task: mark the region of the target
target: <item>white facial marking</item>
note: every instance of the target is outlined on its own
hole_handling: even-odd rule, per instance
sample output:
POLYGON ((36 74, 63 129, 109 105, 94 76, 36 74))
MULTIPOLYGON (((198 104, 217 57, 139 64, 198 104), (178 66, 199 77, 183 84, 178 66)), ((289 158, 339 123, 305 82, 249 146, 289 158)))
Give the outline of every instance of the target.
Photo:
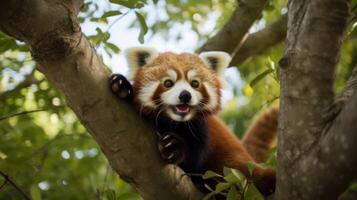
POLYGON ((176 71, 175 71, 171 69, 170 68, 167 72, 168 76, 169 74, 170 80, 171 80, 175 82, 177 79, 177 75, 176 71))
POLYGON ((190 81, 194 79, 196 77, 197 73, 195 70, 189 70, 187 74, 188 81, 189 79, 190 81))
POLYGON ((210 98, 209 97, 209 102, 205 106, 206 108, 212 110, 216 108, 218 103, 218 100, 217 89, 207 82, 205 82, 203 83, 210 98))
POLYGON ((154 94, 157 88, 160 83, 159 81, 151 81, 147 83, 139 90, 138 96, 139 100, 143 103, 144 106, 153 107, 155 107, 155 103, 152 101, 152 97, 154 94))
POLYGON ((191 93, 192 98, 188 104, 191 106, 194 106, 198 104, 202 99, 202 94, 191 87, 189 83, 181 80, 181 81, 176 82, 174 86, 169 90, 163 93, 161 96, 163 102, 168 105, 177 105, 181 103, 179 100, 179 96, 182 91, 185 90, 186 90, 191 93))

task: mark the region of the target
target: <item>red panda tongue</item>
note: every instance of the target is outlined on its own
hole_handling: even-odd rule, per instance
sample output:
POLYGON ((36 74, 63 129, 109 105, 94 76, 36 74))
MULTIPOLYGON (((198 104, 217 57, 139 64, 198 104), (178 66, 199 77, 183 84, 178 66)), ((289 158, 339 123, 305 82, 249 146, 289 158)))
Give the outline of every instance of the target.
POLYGON ((184 113, 190 112, 189 111, 189 106, 185 104, 182 104, 175 106, 177 112, 184 113))

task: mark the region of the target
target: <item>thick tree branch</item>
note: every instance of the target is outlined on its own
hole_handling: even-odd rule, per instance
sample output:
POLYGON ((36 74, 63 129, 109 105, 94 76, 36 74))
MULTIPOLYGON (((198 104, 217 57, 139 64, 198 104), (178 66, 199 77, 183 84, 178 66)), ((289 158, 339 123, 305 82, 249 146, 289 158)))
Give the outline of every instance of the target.
POLYGON ((236 66, 240 64, 250 57, 260 54, 266 51, 273 46, 285 40, 286 35, 287 25, 287 16, 285 13, 281 18, 269 26, 255 33, 249 34, 245 40, 241 42, 243 42, 241 46, 235 53, 233 56, 231 63, 232 66, 236 66))
POLYGON ((68 103, 83 124, 98 143, 105 154, 114 170, 125 180, 131 183, 145 199, 199 199, 201 195, 192 184, 188 176, 182 176, 182 171, 177 167, 163 163, 157 151, 155 134, 150 126, 140 119, 130 106, 116 99, 109 91, 107 84, 108 73, 100 62, 90 44, 81 33, 76 17, 83 2, 74 0, 55 0, 51 1, 39 0, 13 0, 0 3, 0 30, 18 39, 25 41, 30 47, 33 55, 39 66, 39 70, 44 73, 65 96, 68 103))
POLYGON ((199 52, 217 50, 225 51, 229 53, 233 53, 236 48, 247 33, 249 29, 253 24, 255 20, 260 19, 262 11, 268 0, 239 0, 237 6, 235 10, 230 18, 220 31, 214 36, 207 41, 198 51, 199 52))
MULTIPOLYGON (((332 123, 328 124, 322 133, 315 145, 299 160, 292 167, 292 171, 302 172, 305 178, 302 179, 304 184, 300 185, 298 191, 313 191, 305 196, 311 199, 335 199, 347 188, 351 181, 357 177, 357 161, 355 153, 357 152, 357 146, 355 145, 357 141, 357 130, 355 124, 357 120, 357 92, 355 92, 357 89, 357 73, 355 71, 346 88, 336 99, 335 103, 341 110, 339 115, 334 119, 332 123), (322 173, 327 170, 329 174, 322 173)), ((298 174, 292 174, 293 177, 295 175, 299 176, 298 174)))
MULTIPOLYGON (((279 123, 278 160, 278 168, 277 199, 336 199, 353 177, 355 169, 352 164, 356 162, 355 157, 343 147, 342 140, 348 139, 353 143, 357 142, 351 127, 353 127, 346 115, 346 109, 337 117, 330 130, 333 134, 323 134, 327 127, 324 115, 327 107, 332 104, 334 99, 333 88, 335 66, 338 60, 339 52, 347 22, 349 9, 349 0, 318 0, 314 1, 300 0, 289 1, 287 41, 284 57, 280 60, 281 102, 279 123), (343 118, 346 127, 339 127, 339 123, 343 118), (353 173, 348 177, 341 174, 349 172, 353 173), (343 134, 343 131, 351 131, 343 134)), ((355 105, 351 103, 345 108, 356 109, 355 105)), ((356 117, 351 115, 352 120, 356 117)))

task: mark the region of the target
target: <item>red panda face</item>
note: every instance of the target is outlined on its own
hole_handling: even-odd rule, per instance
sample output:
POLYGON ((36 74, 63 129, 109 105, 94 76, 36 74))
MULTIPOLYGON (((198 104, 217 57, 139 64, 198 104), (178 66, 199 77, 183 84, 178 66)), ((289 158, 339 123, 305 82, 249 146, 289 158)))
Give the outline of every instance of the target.
POLYGON ((155 51, 151 49, 136 48, 127 51, 129 63, 134 69, 133 86, 135 104, 140 113, 146 115, 152 114, 164 116, 172 120, 181 122, 191 120, 197 116, 202 116, 215 113, 220 109, 221 83, 218 73, 229 63, 230 59, 229 55, 223 52, 210 52, 199 55, 185 53, 181 54, 175 54, 170 52, 159 54, 155 51), (129 59, 136 59, 134 61, 129 59))

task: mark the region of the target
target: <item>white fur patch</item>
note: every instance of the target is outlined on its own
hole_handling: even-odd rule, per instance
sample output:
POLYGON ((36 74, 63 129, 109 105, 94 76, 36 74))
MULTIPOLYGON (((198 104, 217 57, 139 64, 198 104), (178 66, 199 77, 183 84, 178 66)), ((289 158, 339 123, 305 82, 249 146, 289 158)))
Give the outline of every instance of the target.
POLYGON ((140 101, 141 101, 144 106, 151 107, 156 107, 155 104, 156 103, 152 101, 152 97, 154 94, 156 90, 160 83, 159 81, 150 81, 142 87, 138 93, 138 97, 140 101))
POLYGON ((163 93, 161 96, 163 102, 168 105, 176 105, 180 104, 179 97, 180 93, 184 90, 186 90, 191 93, 192 98, 191 99, 189 103, 189 105, 194 106, 198 104, 202 99, 202 94, 199 92, 193 89, 188 82, 184 81, 179 81, 175 83, 175 84, 171 89, 163 93))
POLYGON ((151 62, 158 56, 158 52, 156 49, 147 47, 132 47, 125 50, 125 56, 126 56, 129 67, 135 70, 136 69, 145 65, 151 62), (147 55, 147 56, 143 61, 143 63, 139 62, 139 57, 140 53, 146 53, 147 55))
POLYGON ((190 70, 187 72, 187 76, 188 80, 191 80, 189 81, 196 79, 194 78, 198 75, 197 74, 196 70, 190 70))
POLYGON ((199 56, 210 68, 214 69, 217 73, 217 74, 221 75, 224 69, 224 68, 228 67, 231 60, 231 56, 227 53, 222 51, 207 51, 209 52, 204 52, 199 55, 199 56), (215 63, 212 63, 212 59, 216 60, 215 61, 215 63))
POLYGON ((167 73, 170 78, 170 80, 171 80, 175 82, 177 79, 177 74, 175 70, 169 69, 167 72, 167 73))
POLYGON ((206 109, 212 110, 216 108, 218 104, 218 98, 219 98, 217 94, 217 89, 207 82, 205 82, 203 83, 210 98, 209 97, 209 101, 206 106, 205 104, 206 109))

